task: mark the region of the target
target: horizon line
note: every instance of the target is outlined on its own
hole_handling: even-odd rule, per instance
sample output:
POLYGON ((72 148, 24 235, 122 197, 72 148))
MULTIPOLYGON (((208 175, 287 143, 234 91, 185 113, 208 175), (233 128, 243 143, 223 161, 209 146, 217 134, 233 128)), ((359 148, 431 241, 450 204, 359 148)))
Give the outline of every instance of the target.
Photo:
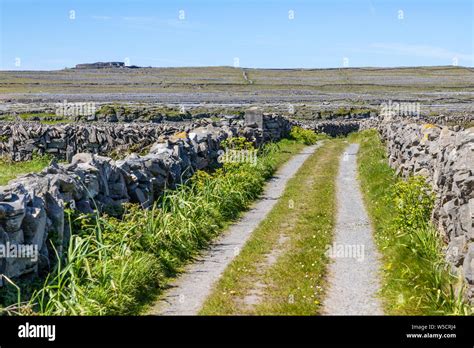
MULTIPOLYGON (((398 69, 421 68, 454 68, 473 69, 474 66, 460 65, 411 65, 389 66, 360 66, 338 67, 329 67, 325 68, 315 67, 311 68, 285 67, 276 67, 272 68, 258 67, 238 67, 230 65, 200 65, 192 66, 194 65, 186 66, 143 66, 131 65, 131 66, 104 68, 78 69, 73 67, 67 67, 60 69, 53 69, 49 70, 43 69, 27 69, 23 70, 19 69, 8 69, 10 70, 0 69, 0 72, 18 72, 41 71, 47 72, 71 70, 121 70, 128 69, 132 70, 139 69, 180 69, 203 68, 223 68, 255 70, 302 70, 304 71, 319 70, 366 69, 398 69), (132 66, 135 68, 130 68, 132 66)), ((95 64, 93 63, 78 63, 81 64, 95 64)))

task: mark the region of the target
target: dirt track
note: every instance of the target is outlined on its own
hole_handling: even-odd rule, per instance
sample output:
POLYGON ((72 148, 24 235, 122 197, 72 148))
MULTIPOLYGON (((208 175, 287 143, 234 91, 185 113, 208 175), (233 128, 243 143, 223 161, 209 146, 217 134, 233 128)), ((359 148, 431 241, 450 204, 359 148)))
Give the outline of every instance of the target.
POLYGON ((218 280, 227 266, 239 252, 252 233, 262 220, 266 217, 283 193, 286 183, 298 170, 305 161, 321 144, 321 143, 308 147, 288 161, 275 175, 268 183, 262 196, 244 216, 227 230, 224 235, 211 246, 207 251, 185 270, 183 274, 172 284, 170 289, 166 292, 164 297, 155 304, 148 314, 155 315, 193 315, 197 314, 212 289, 213 284, 218 280))
POLYGON ((337 184, 337 199, 338 203, 337 222, 331 256, 333 260, 329 267, 329 286, 324 304, 323 313, 327 315, 383 315, 382 306, 377 296, 379 288, 379 256, 373 240, 372 229, 363 201, 357 177, 357 169, 356 156, 359 146, 358 144, 351 144, 346 150, 341 160, 337 184))

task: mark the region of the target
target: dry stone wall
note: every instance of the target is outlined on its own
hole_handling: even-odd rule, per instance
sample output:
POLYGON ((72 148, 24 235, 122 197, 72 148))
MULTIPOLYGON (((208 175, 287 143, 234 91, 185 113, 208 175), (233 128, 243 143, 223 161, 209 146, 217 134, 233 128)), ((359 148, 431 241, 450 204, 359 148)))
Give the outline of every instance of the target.
POLYGON ((257 144, 270 140, 277 140, 287 135, 291 125, 288 120, 277 116, 267 115, 263 120, 261 129, 254 123, 239 122, 215 125, 209 124, 168 135, 161 133, 158 141, 151 148, 148 154, 143 156, 132 154, 121 160, 117 160, 91 153, 78 153, 72 156, 70 164, 58 164, 54 162, 40 173, 28 174, 11 181, 8 186, 0 187, 0 245, 27 246, 36 247, 39 254, 37 259, 31 258, 0 258, 0 273, 12 278, 19 277, 26 274, 36 274, 50 269, 50 262, 53 258, 49 240, 53 241, 60 253, 67 244, 70 229, 64 215, 65 208, 71 208, 83 213, 104 212, 111 214, 119 214, 123 204, 128 202, 137 203, 145 208, 150 206, 166 188, 173 188, 198 170, 216 165, 221 142, 230 137, 241 136, 257 144))
POLYGON ((22 161, 31 159, 34 153, 41 155, 50 154, 57 158, 70 160, 75 153, 86 152, 105 155, 114 150, 118 151, 133 148, 138 150, 154 143, 162 135, 167 135, 197 127, 201 123, 180 123, 155 125, 151 124, 119 124, 113 125, 105 123, 94 125, 86 124, 44 125, 36 123, 5 123, 0 126, 0 155, 15 161, 22 161))
POLYGON ((453 131, 446 127, 437 126, 432 124, 419 124, 400 119, 387 118, 381 121, 378 128, 387 145, 389 157, 389 163, 401 176, 416 175, 422 175, 430 182, 436 195, 436 204, 433 213, 433 220, 442 234, 447 244, 446 251, 446 257, 455 270, 461 272, 469 286, 467 297, 474 299, 474 231, 473 227, 474 215, 474 127, 460 131, 453 131))
MULTIPOLYGON (((146 123, 112 124, 108 123, 90 124, 43 125, 36 123, 6 123, 0 124, 0 157, 5 157, 15 161, 22 161, 31 159, 35 153, 40 155, 50 154, 59 159, 70 161, 74 154, 84 152, 102 155, 107 155, 114 151, 139 151, 160 140, 161 137, 184 131, 188 132, 192 129, 211 124, 217 127, 224 126, 233 126, 242 128, 243 133, 248 132, 259 126, 256 122, 246 122, 242 120, 224 119, 214 122, 203 119, 190 122, 178 122, 158 124, 146 123)), ((263 129, 263 133, 253 140, 256 144, 273 139, 280 139, 284 133, 289 131, 291 126, 287 119, 270 115, 264 115, 265 122, 260 125, 263 129)), ((258 115, 262 119, 262 114, 258 115)))
POLYGON ((324 133, 333 137, 341 136, 345 136, 350 133, 365 130, 363 129, 375 128, 379 121, 378 115, 373 114, 372 116, 368 117, 353 118, 343 119, 323 120, 305 121, 301 121, 295 122, 295 124, 307 129, 310 129, 318 133, 324 133))

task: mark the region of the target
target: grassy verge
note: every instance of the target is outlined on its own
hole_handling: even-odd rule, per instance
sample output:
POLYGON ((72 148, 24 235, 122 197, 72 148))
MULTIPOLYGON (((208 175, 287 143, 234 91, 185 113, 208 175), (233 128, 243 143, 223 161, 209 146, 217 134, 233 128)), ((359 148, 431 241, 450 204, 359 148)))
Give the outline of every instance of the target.
POLYGON ((47 156, 39 156, 29 161, 15 162, 4 159, 0 159, 0 185, 5 185, 11 180, 15 178, 19 175, 29 173, 38 172, 45 168, 51 162, 51 157, 47 156))
POLYGON ((341 140, 328 140, 323 147, 317 150, 303 165, 296 175, 289 181, 282 197, 277 203, 268 216, 253 233, 251 237, 239 254, 227 268, 199 313, 206 315, 255 314, 260 315, 313 315, 318 313, 323 294, 325 270, 328 260, 325 254, 326 246, 331 243, 335 212, 335 179, 337 175, 339 156, 345 145, 341 140))
MULTIPOLYGON (((73 231, 66 256, 49 275, 41 288, 32 295, 27 304, 13 309, 12 313, 54 315, 123 315, 140 313, 167 283, 168 278, 173 276, 230 222, 237 217, 261 192, 265 182, 279 166, 304 147, 302 143, 291 140, 284 140, 276 144, 269 144, 260 152, 256 166, 246 163, 230 163, 212 173, 197 172, 187 184, 166 192, 152 210, 143 210, 136 206, 129 206, 121 219, 102 216, 77 216, 71 212, 67 215, 73 231)), ((15 292, 14 288, 10 287, 9 292, 15 292)))
POLYGON ((361 147, 358 156, 359 176, 364 194, 364 198, 375 229, 376 242, 383 256, 383 280, 382 295, 387 313, 401 315, 459 315, 468 314, 472 311, 462 302, 460 279, 450 274, 442 252, 443 243, 435 228, 430 223, 430 214, 433 207, 433 195, 423 178, 414 177, 404 181, 396 177, 394 172, 388 165, 385 149, 375 129, 350 136, 352 140, 360 142, 361 147))

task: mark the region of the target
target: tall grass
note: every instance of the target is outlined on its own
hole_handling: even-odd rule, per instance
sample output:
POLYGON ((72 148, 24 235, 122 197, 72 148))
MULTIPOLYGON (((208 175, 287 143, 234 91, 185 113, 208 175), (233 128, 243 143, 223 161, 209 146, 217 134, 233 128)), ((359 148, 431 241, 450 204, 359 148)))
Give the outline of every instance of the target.
POLYGON ((365 197, 365 201, 375 229, 375 239, 383 255, 383 283, 382 294, 388 313, 410 315, 465 315, 473 312, 464 302, 462 279, 452 274, 444 258, 442 240, 437 231, 430 223, 430 216, 434 201, 433 194, 423 178, 414 176, 405 181, 397 177, 392 169, 388 166, 385 149, 376 131, 370 130, 351 136, 351 140, 360 142, 361 146, 358 157, 359 174, 365 197))
POLYGON ((88 216, 68 212, 69 224, 72 229, 71 237, 65 259, 59 259, 54 271, 49 275, 40 289, 35 291, 23 309, 23 314, 35 313, 45 315, 123 315, 140 313, 166 283, 166 279, 180 271, 184 265, 215 237, 229 222, 237 217, 262 192, 265 180, 269 178, 279 164, 301 149, 303 145, 294 141, 284 140, 277 144, 269 144, 260 150, 256 166, 246 163, 225 165, 211 173, 199 171, 186 183, 173 190, 167 190, 153 208, 146 211, 135 205, 126 206, 125 212, 121 219, 98 215, 88 216))

